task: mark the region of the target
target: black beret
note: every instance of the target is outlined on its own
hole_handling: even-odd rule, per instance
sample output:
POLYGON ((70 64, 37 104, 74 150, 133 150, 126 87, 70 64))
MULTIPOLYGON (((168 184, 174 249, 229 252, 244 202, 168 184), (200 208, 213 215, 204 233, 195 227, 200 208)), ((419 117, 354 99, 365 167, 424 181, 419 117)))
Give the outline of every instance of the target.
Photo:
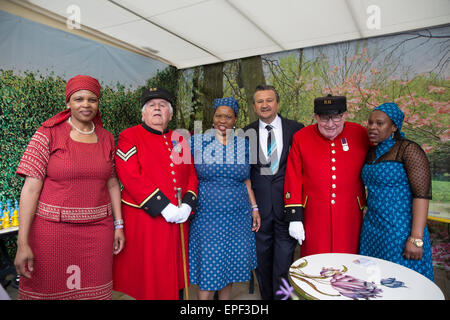
POLYGON ((325 97, 319 97, 314 99, 314 113, 319 114, 335 114, 344 112, 347 110, 346 103, 346 96, 333 96, 329 94, 325 97))
POLYGON ((173 97, 172 95, 167 89, 163 88, 150 88, 148 89, 144 89, 141 96, 141 106, 142 106, 148 101, 151 99, 158 98, 163 99, 167 101, 173 105, 173 97))

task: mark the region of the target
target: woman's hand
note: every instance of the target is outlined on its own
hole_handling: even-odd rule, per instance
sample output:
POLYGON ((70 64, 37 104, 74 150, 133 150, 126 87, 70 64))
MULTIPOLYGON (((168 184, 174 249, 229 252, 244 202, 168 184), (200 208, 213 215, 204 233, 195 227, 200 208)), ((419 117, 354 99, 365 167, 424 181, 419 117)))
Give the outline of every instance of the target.
POLYGON ((26 278, 31 278, 31 274, 33 271, 34 259, 34 255, 31 248, 28 244, 24 245, 19 245, 17 251, 16 256, 14 262, 14 266, 15 264, 17 274, 26 278))
POLYGON ((363 220, 366 214, 367 214, 368 208, 369 207, 365 206, 362 211, 363 216, 363 220))
POLYGON ((116 229, 114 232, 114 249, 113 253, 116 255, 120 253, 124 246, 125 242, 125 238, 124 234, 123 229, 116 229))
POLYGON ((17 274, 26 278, 31 278, 34 267, 34 255, 28 241, 30 229, 33 222, 38 202, 43 185, 43 180, 36 178, 27 176, 21 191, 19 206, 19 223, 20 227, 17 239, 17 250, 14 265, 15 265, 17 274))
POLYGON ((409 259, 415 260, 419 260, 422 258, 423 252, 423 248, 420 248, 408 241, 406 241, 405 249, 404 250, 403 255, 406 259, 411 260, 409 259))
POLYGON ((258 232, 261 225, 261 220, 259 212, 257 210, 253 210, 252 213, 252 231, 257 232, 258 232))

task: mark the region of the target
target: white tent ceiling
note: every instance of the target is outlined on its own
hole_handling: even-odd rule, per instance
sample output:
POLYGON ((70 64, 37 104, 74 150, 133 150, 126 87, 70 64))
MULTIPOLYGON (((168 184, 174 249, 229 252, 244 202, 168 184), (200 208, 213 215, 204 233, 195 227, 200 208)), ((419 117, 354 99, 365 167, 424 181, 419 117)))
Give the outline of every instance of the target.
POLYGON ((9 0, 42 15, 63 21, 74 17, 71 5, 76 5, 80 13, 81 29, 90 34, 119 43, 125 48, 162 61, 180 68, 185 68, 257 55, 370 37, 448 24, 450 23, 450 0, 196 0, 9 0), (381 22, 378 29, 374 23, 381 22))

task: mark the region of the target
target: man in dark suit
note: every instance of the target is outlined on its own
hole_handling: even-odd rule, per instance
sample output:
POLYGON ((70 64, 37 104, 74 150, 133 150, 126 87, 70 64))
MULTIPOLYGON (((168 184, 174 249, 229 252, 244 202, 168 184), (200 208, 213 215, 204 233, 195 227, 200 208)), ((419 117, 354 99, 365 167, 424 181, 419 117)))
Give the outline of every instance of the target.
POLYGON ((301 123, 283 118, 277 114, 279 106, 279 96, 275 88, 269 85, 258 85, 253 96, 253 108, 260 119, 243 128, 247 136, 256 135, 257 139, 250 139, 252 153, 256 156, 256 162, 251 165, 251 181, 261 218, 261 225, 259 232, 255 233, 258 265, 256 272, 262 299, 268 300, 279 299, 275 293, 281 286, 281 278, 288 279, 288 271, 292 262, 297 240, 291 237, 288 231, 289 223, 285 218, 283 213, 284 207, 284 201, 283 197, 285 172, 287 159, 293 136, 297 131, 305 126, 301 123))

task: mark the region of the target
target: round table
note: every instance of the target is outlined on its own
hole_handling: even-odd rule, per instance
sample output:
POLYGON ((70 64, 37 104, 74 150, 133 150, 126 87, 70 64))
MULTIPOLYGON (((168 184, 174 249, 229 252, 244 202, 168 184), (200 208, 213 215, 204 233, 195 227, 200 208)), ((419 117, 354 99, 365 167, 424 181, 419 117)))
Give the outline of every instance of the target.
POLYGON ((353 254, 330 253, 306 256, 295 261, 291 266, 289 272, 289 279, 296 292, 307 299, 324 300, 347 300, 351 299, 390 300, 445 300, 444 295, 437 285, 429 279, 413 270, 392 262, 376 258, 353 254))

